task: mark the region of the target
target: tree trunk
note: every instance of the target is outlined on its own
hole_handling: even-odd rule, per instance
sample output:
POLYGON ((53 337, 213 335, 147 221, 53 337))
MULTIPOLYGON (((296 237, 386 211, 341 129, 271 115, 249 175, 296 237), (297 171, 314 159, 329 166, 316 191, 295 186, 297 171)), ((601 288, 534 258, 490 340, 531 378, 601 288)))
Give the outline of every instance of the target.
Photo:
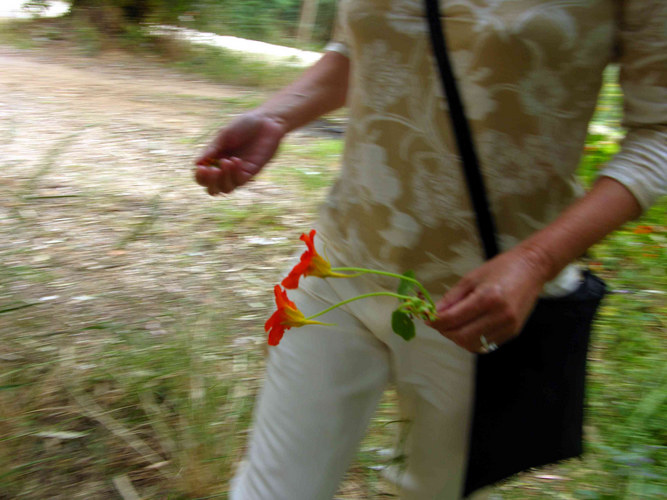
POLYGON ((150 5, 148 0, 134 0, 130 1, 116 0, 71 0, 70 11, 73 15, 81 15, 85 16, 103 32, 110 35, 117 35, 125 30, 127 25, 139 23, 145 20, 150 15, 150 5))
POLYGON ((114 8, 122 10, 125 17, 134 21, 142 21, 151 13, 151 3, 147 0, 133 0, 129 1, 113 0, 70 0, 71 11, 79 9, 90 8, 114 8))
POLYGON ((318 0, 303 0, 301 11, 300 20, 297 36, 297 41, 301 43, 309 43, 312 38, 312 34, 316 19, 318 4, 318 0))

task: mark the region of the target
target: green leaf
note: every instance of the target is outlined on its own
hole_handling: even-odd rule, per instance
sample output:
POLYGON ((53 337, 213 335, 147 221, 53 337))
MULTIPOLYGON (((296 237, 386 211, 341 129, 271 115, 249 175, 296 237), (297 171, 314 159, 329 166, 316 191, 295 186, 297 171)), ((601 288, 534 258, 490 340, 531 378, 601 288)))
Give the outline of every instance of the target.
POLYGON ((407 313, 398 309, 392 312, 392 327, 393 331, 407 341, 408 341, 415 337, 415 326, 411 318, 407 313))
MULTIPOLYGON (((402 279, 399 284, 398 288, 397 293, 401 295, 410 295, 413 291, 415 286, 414 282, 408 281, 402 279)), ((409 270, 402 274, 404 276, 413 279, 415 278, 415 271, 409 270)))

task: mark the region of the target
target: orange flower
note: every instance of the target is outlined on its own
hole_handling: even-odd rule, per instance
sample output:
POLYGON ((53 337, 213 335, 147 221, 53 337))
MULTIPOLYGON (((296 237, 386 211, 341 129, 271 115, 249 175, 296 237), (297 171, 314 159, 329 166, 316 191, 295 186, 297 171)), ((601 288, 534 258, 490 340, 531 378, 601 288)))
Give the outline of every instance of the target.
POLYGON ((652 226, 644 225, 639 225, 634 228, 633 232, 636 234, 650 234, 654 232, 654 228, 652 226))
POLYGON ((274 290, 275 298, 277 309, 265 324, 265 331, 269 332, 268 343, 273 346, 278 345, 283 336, 285 331, 293 327, 299 327, 308 324, 324 324, 318 321, 308 320, 296 306, 287 296, 286 291, 281 289, 280 285, 275 285, 274 290))
POLYGON ((314 246, 314 237, 316 232, 313 228, 308 235, 302 234, 300 239, 306 243, 307 249, 302 255, 300 260, 281 283, 286 289, 294 289, 298 287, 299 279, 303 276, 314 276, 322 278, 333 277, 347 277, 347 275, 338 273, 332 271, 330 263, 318 254, 314 246))

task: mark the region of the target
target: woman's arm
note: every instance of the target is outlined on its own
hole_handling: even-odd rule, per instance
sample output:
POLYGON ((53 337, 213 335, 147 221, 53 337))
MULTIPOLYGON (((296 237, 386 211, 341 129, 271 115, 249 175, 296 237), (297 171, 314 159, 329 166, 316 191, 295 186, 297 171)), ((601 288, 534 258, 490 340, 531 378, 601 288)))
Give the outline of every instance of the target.
POLYGON ((667 191, 667 38, 664 28, 667 18, 667 3, 662 0, 626 0, 619 9, 617 57, 621 68, 621 83, 624 94, 624 125, 628 130, 620 151, 601 172, 601 177, 587 195, 575 203, 556 220, 514 248, 498 256, 467 275, 437 304, 440 319, 432 324, 443 334, 471 352, 480 352, 480 335, 499 345, 517 335, 531 311, 544 284, 555 277, 567 264, 580 256, 591 246, 627 221, 637 217, 667 191))
POLYGON ((607 177, 601 177, 588 194, 576 202, 555 221, 526 240, 519 246, 534 254, 547 281, 556 277, 566 265, 583 255, 587 249, 624 224, 639 217, 642 211, 639 202, 627 188, 615 180, 607 177))
POLYGON ((516 247, 492 259, 467 275, 448 292, 437 305, 439 320, 430 324, 452 341, 472 352, 480 352, 482 334, 489 341, 500 345, 518 334, 529 315, 545 283, 556 277, 566 265, 582 255, 587 249, 626 222, 639 216, 642 210, 635 196, 625 187, 613 179, 602 177, 596 183, 590 192, 574 204, 551 224, 536 233, 516 247))
POLYGON ((324 54, 322 58, 297 80, 276 94, 256 109, 242 115, 223 128, 195 162, 197 166, 195 174, 196 181, 207 189, 209 194, 228 193, 247 182, 271 160, 285 135, 289 132, 328 112, 343 106, 346 100, 350 65, 347 56, 331 51, 324 54))
POLYGON ((318 62, 307 70, 300 78, 276 94, 258 108, 256 112, 271 116, 285 124, 286 132, 296 129, 325 114, 345 105, 347 95, 350 66, 349 59, 345 56, 337 52, 326 52, 318 62))

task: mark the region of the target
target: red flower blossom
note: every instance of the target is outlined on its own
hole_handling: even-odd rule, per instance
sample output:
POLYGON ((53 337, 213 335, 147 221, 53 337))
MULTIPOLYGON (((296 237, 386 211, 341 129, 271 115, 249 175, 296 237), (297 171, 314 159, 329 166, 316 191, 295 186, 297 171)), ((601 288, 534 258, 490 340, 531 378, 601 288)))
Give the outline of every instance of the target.
POLYGON ((268 343, 273 346, 278 345, 283 336, 285 331, 293 327, 299 327, 308 324, 324 324, 317 321, 309 320, 299 311, 294 303, 287 297, 287 293, 278 284, 274 288, 275 298, 277 309, 269 319, 265 322, 265 331, 269 332, 268 343))
POLYGON ((298 287, 299 279, 303 276, 314 276, 323 278, 332 277, 348 277, 347 275, 338 273, 332 271, 330 263, 316 252, 314 245, 314 237, 317 232, 313 229, 309 234, 302 234, 300 239, 306 243, 307 249, 302 255, 300 260, 281 283, 286 289, 294 289, 298 287))

